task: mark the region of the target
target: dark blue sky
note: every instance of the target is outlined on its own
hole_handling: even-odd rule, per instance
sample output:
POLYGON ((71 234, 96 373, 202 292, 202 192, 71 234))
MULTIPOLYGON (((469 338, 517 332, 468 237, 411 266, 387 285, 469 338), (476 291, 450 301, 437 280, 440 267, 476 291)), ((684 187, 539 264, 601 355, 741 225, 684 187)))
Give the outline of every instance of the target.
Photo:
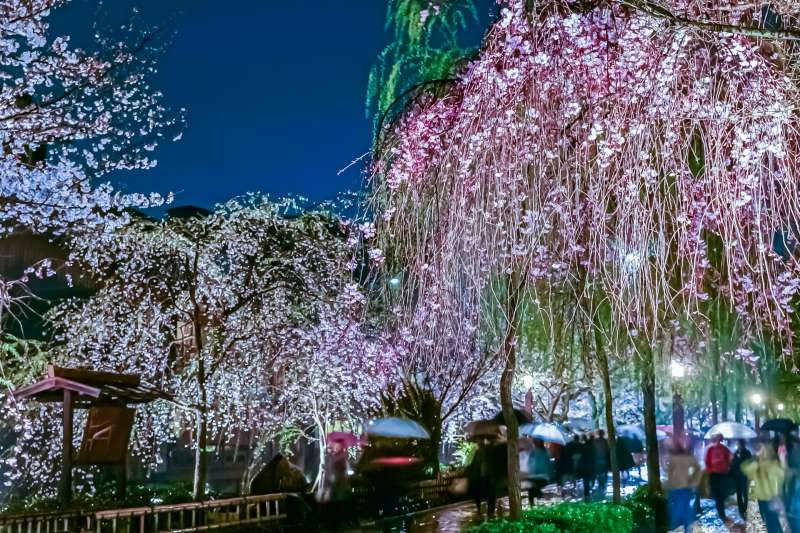
MULTIPOLYGON (((364 116, 367 75, 377 55, 391 37, 384 30, 385 0, 308 0, 303 2, 271 0, 114 0, 105 3, 112 16, 121 18, 135 5, 148 23, 159 24, 175 15, 176 38, 161 62, 156 84, 173 107, 187 108, 187 125, 181 142, 163 144, 155 154, 160 164, 153 170, 117 175, 114 180, 128 190, 176 192, 176 204, 193 204, 207 207, 247 191, 262 191, 272 195, 299 194, 317 200, 332 198, 340 191, 358 188, 363 180, 359 166, 337 176, 337 171, 370 148, 371 122, 364 116)), ((54 31, 75 34, 90 27, 94 1, 76 0, 54 16, 54 31)))

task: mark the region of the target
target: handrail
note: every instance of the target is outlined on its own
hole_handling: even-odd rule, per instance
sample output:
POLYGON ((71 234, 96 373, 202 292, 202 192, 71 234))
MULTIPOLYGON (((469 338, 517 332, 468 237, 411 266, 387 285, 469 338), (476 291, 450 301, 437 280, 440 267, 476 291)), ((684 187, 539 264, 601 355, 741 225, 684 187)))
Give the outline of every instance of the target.
POLYGON ((173 533, 203 531, 283 520, 287 516, 281 504, 288 498, 286 492, 264 495, 246 496, 207 501, 134 507, 83 512, 76 511, 23 514, 0 516, 0 533, 51 533, 68 532, 115 533, 144 532, 173 533))

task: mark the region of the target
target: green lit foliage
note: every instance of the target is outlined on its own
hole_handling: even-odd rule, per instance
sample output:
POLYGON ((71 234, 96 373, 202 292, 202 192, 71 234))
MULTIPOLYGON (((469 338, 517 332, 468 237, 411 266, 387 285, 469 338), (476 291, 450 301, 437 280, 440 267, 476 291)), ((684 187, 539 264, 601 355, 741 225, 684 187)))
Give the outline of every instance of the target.
POLYGON ((627 533, 631 531, 634 524, 631 510, 624 506, 602 503, 582 503, 566 502, 555 505, 538 507, 524 512, 522 520, 518 521, 497 520, 489 521, 472 529, 471 533, 512 533, 523 532, 548 533, 552 532, 573 533, 588 533, 601 530, 610 533, 627 533))
POLYGON ((387 7, 386 28, 392 31, 392 42, 382 50, 369 75, 367 94, 367 116, 372 117, 377 123, 404 92, 422 82, 444 79, 452 76, 459 62, 471 54, 471 50, 461 46, 459 37, 471 22, 478 21, 477 11, 473 0, 446 0, 435 2, 428 0, 390 0, 387 7))
POLYGON ((38 341, 19 338, 9 334, 1 334, 0 339, 0 386, 13 389, 39 378, 44 372, 48 359, 48 353, 44 344, 38 341))

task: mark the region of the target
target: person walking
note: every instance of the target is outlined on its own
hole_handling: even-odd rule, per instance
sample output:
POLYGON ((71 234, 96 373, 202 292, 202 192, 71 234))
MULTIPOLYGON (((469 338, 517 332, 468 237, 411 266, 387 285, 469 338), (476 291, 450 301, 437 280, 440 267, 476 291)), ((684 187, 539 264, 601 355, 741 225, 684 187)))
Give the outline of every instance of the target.
POLYGON ((722 442, 722 435, 718 434, 711 436, 712 445, 707 448, 705 455, 705 469, 709 476, 709 483, 711 495, 715 502, 716 509, 719 517, 725 523, 727 520, 725 509, 725 502, 727 495, 727 487, 731 463, 733 456, 729 449, 722 442))
POLYGON ((603 499, 606 495, 607 483, 610 466, 610 449, 603 430, 598 429, 592 442, 594 449, 594 472, 597 485, 595 491, 598 498, 603 499))
POLYGON ((347 517, 351 495, 350 481, 348 475, 348 459, 346 447, 337 441, 329 445, 325 460, 325 481, 320 503, 324 505, 327 513, 330 529, 335 532, 339 530, 340 523, 347 517))
POLYGON ((741 465, 752 459, 752 453, 747 449, 746 442, 741 438, 737 444, 737 448, 732 458, 730 471, 732 479, 735 483, 738 511, 742 520, 747 520, 747 511, 749 486, 749 482, 741 469, 741 465))
POLYGON ((785 469, 776 458, 775 453, 771 446, 762 444, 757 453, 757 459, 749 461, 741 465, 741 469, 750 482, 752 495, 758 502, 759 510, 766 529, 767 533, 782 533, 783 529, 780 522, 781 496, 785 475, 785 469))
POLYGON ((528 492, 529 506, 533 508, 535 499, 542 496, 542 489, 549 482, 551 470, 550 457, 542 441, 535 438, 533 442, 533 447, 530 451, 528 457, 528 477, 531 484, 528 492))
POLYGON ((633 454, 627 444, 628 439, 617 438, 616 441, 616 447, 618 467, 619 471, 624 474, 624 479, 630 479, 630 471, 635 465, 633 454))
POLYGON ((493 519, 495 515, 498 489, 504 485, 508 466, 507 448, 506 444, 487 439, 483 439, 479 444, 473 460, 468 469, 467 475, 469 482, 469 488, 475 500, 479 517, 481 513, 481 506, 483 501, 487 501, 487 515, 489 519, 493 519))
POLYGON ((585 436, 581 436, 581 444, 580 453, 577 466, 577 477, 582 478, 583 487, 584 501, 589 502, 591 499, 591 490, 595 477, 595 469, 594 446, 592 440, 585 436))
POLYGON ((787 447, 785 459, 786 478, 784 485, 784 505, 788 523, 791 533, 800 533, 800 443, 796 437, 792 436, 787 441, 787 447))
POLYGON ((581 454, 582 446, 580 437, 576 437, 567 443, 562 450, 559 458, 556 463, 556 475, 559 486, 559 496, 562 484, 566 485, 566 480, 572 480, 572 490, 574 491, 576 484, 577 463, 581 454))
POLYGON ((667 461, 667 500, 670 523, 670 530, 682 525, 685 533, 690 533, 694 515, 690 503, 698 482, 701 470, 700 466, 693 454, 676 441, 675 445, 671 451, 667 461))

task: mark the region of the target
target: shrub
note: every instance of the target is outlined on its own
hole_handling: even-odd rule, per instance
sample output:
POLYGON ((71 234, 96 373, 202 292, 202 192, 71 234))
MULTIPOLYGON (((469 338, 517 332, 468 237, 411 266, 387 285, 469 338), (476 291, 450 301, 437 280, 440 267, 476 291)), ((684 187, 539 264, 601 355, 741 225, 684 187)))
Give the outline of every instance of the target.
POLYGON ((549 533, 553 532, 574 533, 595 533, 599 531, 606 533, 630 533, 633 527, 633 519, 631 510, 625 506, 602 503, 574 503, 568 502, 550 506, 539 507, 524 512, 522 520, 517 522, 502 520, 491 521, 472 529, 472 533, 549 533))
POLYGON ((643 527, 653 519, 656 531, 666 531, 668 528, 668 514, 666 497, 663 492, 651 492, 647 484, 637 488, 636 491, 623 503, 633 511, 635 517, 634 522, 637 527, 643 527), (642 507, 647 508, 646 512, 642 507))

